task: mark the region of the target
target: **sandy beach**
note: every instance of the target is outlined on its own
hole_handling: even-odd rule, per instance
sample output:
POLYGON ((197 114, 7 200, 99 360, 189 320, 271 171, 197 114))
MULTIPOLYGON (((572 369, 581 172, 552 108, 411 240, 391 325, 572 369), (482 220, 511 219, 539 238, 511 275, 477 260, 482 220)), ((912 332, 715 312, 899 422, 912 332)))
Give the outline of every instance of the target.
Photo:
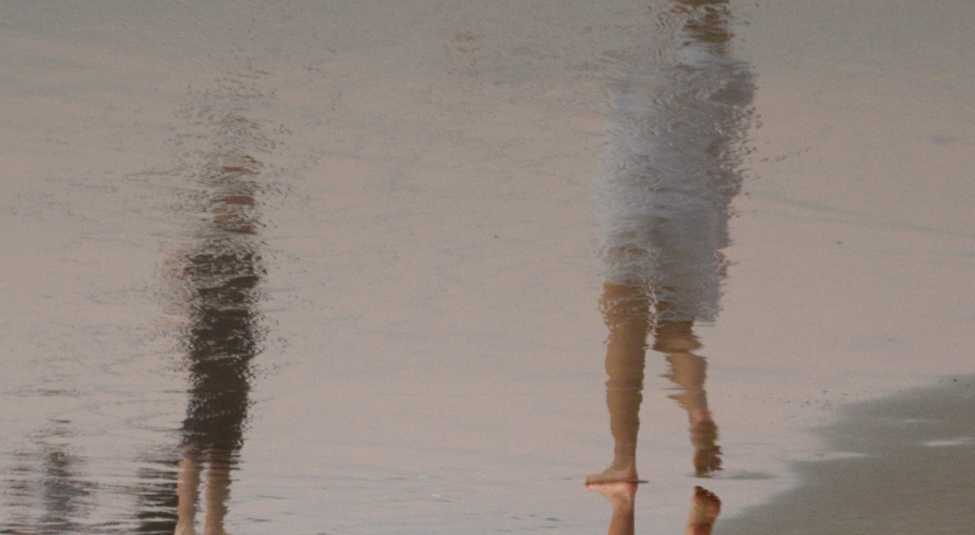
POLYGON ((513 532, 606 533, 612 514, 642 535, 683 533, 696 485, 722 500, 715 533, 955 533, 971 527, 972 388, 975 222, 972 217, 975 107, 975 5, 957 1, 839 0, 835 2, 652 0, 498 0, 114 2, 0 2, 0 269, 0 430, 0 533, 235 533, 439 534, 513 532), (643 481, 626 509, 585 488, 590 475, 597 484, 643 481))
POLYGON ((937 386, 907 392, 881 400, 850 405, 841 409, 841 422, 817 430, 834 459, 796 463, 791 466, 800 477, 801 486, 774 499, 771 503, 749 509, 741 516, 719 522, 714 533, 727 535, 761 533, 774 534, 960 534, 971 533, 975 522, 975 510, 972 506, 975 495, 975 419, 975 375, 942 379, 937 386))

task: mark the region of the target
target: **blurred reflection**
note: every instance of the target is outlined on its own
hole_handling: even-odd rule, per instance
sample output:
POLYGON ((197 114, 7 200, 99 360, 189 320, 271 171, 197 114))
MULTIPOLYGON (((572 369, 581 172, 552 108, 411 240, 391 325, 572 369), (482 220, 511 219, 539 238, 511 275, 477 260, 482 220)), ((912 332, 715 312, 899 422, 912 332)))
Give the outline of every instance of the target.
POLYGON ((67 421, 53 421, 53 427, 43 430, 36 437, 40 451, 35 454, 23 452, 15 455, 16 463, 7 474, 7 486, 5 503, 9 515, 0 532, 4 533, 45 534, 79 533, 87 532, 85 520, 92 506, 93 484, 83 479, 78 472, 83 460, 70 452, 66 439, 72 438, 73 434, 66 426, 67 421), (36 518, 32 518, 32 511, 38 512, 36 518))
MULTIPOLYGON (((205 155, 193 178, 198 209, 184 215, 201 222, 169 268, 176 304, 188 320, 181 343, 186 352, 190 383, 188 406, 180 432, 181 442, 175 454, 152 455, 140 473, 138 520, 140 533, 196 534, 197 510, 205 510, 203 534, 223 534, 232 477, 237 461, 250 402, 251 360, 260 352, 263 335, 257 306, 260 298, 259 287, 265 273, 260 251, 258 198, 264 165, 249 154, 273 149, 273 143, 262 135, 260 125, 239 115, 236 111, 220 112, 213 103, 186 115, 200 118, 216 148, 205 155)), ((250 97, 243 85, 230 84, 206 95, 220 104, 250 97)))
MULTIPOLYGON (((606 360, 608 405, 615 448, 611 467, 587 478, 587 488, 600 492, 614 505, 610 534, 634 533, 633 502, 639 480, 636 451, 648 334, 653 333, 653 349, 665 355, 676 392, 671 396, 688 413, 695 476, 706 477, 722 467, 717 427, 708 407, 705 389, 706 359, 694 352, 701 347, 693 331, 694 322, 714 322, 719 311, 720 285, 727 267, 721 251, 727 245, 730 202, 741 188, 740 149, 748 123, 748 109, 754 89, 747 64, 728 57, 729 13, 726 0, 673 0, 666 16, 681 20, 679 38, 673 50, 661 51, 662 55, 672 54, 673 62, 654 77, 620 77, 614 84, 615 96, 609 112, 611 124, 610 167, 600 182, 599 207, 601 250, 607 274, 601 306, 609 332, 606 360)), ((720 509, 718 497, 698 486, 693 495, 687 533, 709 533, 720 509)))
POLYGON ((137 508, 136 516, 137 526, 136 532, 142 534, 171 534, 175 532, 177 521, 176 513, 178 502, 178 497, 176 493, 178 462, 178 458, 168 453, 148 459, 148 465, 140 469, 138 473, 138 486, 136 490, 137 508))
POLYGON ((222 533, 236 455, 243 443, 243 425, 247 415, 250 372, 250 361, 258 353, 261 335, 255 306, 258 300, 257 287, 264 272, 256 238, 258 223, 255 194, 258 189, 254 179, 262 169, 260 162, 245 154, 231 152, 212 156, 201 179, 208 191, 208 219, 195 246, 186 256, 181 273, 189 288, 187 310, 191 319, 186 341, 191 379, 190 400, 181 432, 183 440, 176 492, 178 498, 176 534, 193 534, 203 470, 207 468, 203 495, 206 512, 203 531, 207 535, 222 533))
POLYGON ((170 141, 189 184, 177 192, 181 217, 191 224, 165 267, 169 308, 185 319, 179 340, 190 382, 187 411, 179 432, 179 444, 144 453, 135 488, 137 532, 145 534, 196 534, 198 509, 203 512, 202 530, 207 535, 223 534, 232 479, 244 438, 252 376, 252 359, 261 352, 264 335, 259 308, 262 281, 266 273, 263 266, 259 197, 271 189, 264 165, 254 156, 271 153, 277 147, 266 121, 251 120, 246 113, 257 104, 265 104, 272 92, 261 87, 262 73, 253 70, 219 79, 205 90, 191 93, 195 104, 181 110, 179 116, 186 121, 186 129, 170 141))

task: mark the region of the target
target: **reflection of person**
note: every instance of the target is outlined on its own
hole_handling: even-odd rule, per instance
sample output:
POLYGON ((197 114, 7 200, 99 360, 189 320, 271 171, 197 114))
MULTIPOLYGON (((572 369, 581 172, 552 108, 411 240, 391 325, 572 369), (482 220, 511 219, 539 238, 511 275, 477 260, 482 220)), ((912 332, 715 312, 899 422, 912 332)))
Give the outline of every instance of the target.
POLYGON ((183 457, 179 464, 177 519, 176 534, 194 533, 194 521, 203 466, 207 468, 205 492, 206 515, 203 533, 221 535, 229 497, 230 475, 236 455, 243 442, 243 426, 247 411, 250 373, 249 363, 258 352, 260 335, 255 310, 257 286, 263 273, 260 256, 253 241, 257 225, 255 209, 255 186, 251 179, 260 169, 260 163, 247 156, 229 155, 221 158, 211 166, 213 172, 205 178, 206 185, 213 189, 209 207, 211 219, 198 244, 186 257, 182 273, 189 286, 189 309, 191 321, 187 338, 192 386, 190 399, 182 430, 183 442, 183 457))
MULTIPOLYGON (((605 320, 610 332, 607 345, 606 368, 609 379, 606 384, 611 429, 615 444, 613 461, 605 472, 588 476, 587 484, 614 482, 638 482, 639 477, 636 466, 636 451, 643 383, 647 334, 651 326, 651 296, 641 287, 634 285, 625 286, 606 283, 601 303, 605 320)), ((720 449, 717 445, 717 428, 708 409, 704 387, 706 362, 704 358, 690 352, 700 346, 691 329, 692 321, 658 320, 655 326, 655 350, 665 353, 672 370, 668 376, 680 389, 672 396, 688 413, 691 424, 691 441, 695 448, 694 463, 696 476, 705 476, 720 468, 720 449)), ((656 308, 661 309, 666 305, 658 303, 656 308)))
POLYGON ((0 523, 0 533, 78 533, 86 531, 86 523, 94 502, 92 494, 95 484, 85 479, 80 469, 85 460, 73 454, 68 440, 74 436, 67 420, 53 419, 50 426, 31 436, 40 451, 33 453, 23 451, 14 453, 15 464, 6 475, 6 488, 3 493, 6 520, 0 523))
POLYGON ((697 485, 691 503, 691 508, 686 528, 685 535, 710 535, 713 526, 720 512, 721 502, 719 498, 713 493, 697 485))
MULTIPOLYGON (((727 0, 672 0, 670 14, 683 22, 676 46, 660 55, 672 57, 672 64, 649 76, 622 76, 613 83, 614 97, 609 110, 610 166, 599 182, 597 213, 606 279, 601 305, 609 333, 606 358, 608 407, 615 448, 611 467, 587 478, 587 487, 605 494, 615 506, 610 533, 632 533, 632 520, 626 521, 626 502, 632 503, 639 477, 636 467, 636 448, 648 334, 654 333, 653 349, 666 355, 677 391, 672 397, 688 412, 695 476, 705 477, 721 467, 717 428, 709 410, 704 387, 706 360, 693 352, 701 347, 693 331, 694 322, 714 322, 719 310, 720 286, 726 266, 721 250, 728 245, 730 202, 742 187, 737 148, 744 135, 753 88, 747 64, 730 58, 727 0)), ((720 500, 702 488, 695 493, 689 533, 708 533, 719 510, 720 500)))
POLYGON ((695 450, 693 461, 696 476, 704 477, 721 468, 720 448, 717 444, 717 427, 711 416, 704 386, 706 375, 706 361, 704 357, 693 354, 692 350, 699 348, 700 344, 692 332, 692 321, 660 320, 656 326, 654 350, 664 353, 671 369, 667 377, 677 385, 677 393, 670 396, 689 414, 691 442, 695 450))
POLYGON ((611 431, 615 442, 614 457, 610 467, 600 474, 587 476, 587 484, 623 482, 636 483, 639 478, 636 466, 636 451, 639 426, 639 411, 642 400, 646 339, 649 328, 650 296, 639 287, 632 285, 619 285, 605 283, 602 301, 603 315, 610 332, 607 344, 606 369, 609 379, 606 383, 611 431))
MULTIPOLYGON (((608 531, 609 535, 633 535, 635 530, 635 496, 637 489, 637 483, 629 481, 619 481, 604 483, 588 484, 587 488, 600 493, 610 501, 613 507, 613 513, 608 531)), ((691 506, 685 531, 685 535, 710 535, 714 524, 720 512, 721 501, 715 494, 697 485, 691 500, 691 506)))

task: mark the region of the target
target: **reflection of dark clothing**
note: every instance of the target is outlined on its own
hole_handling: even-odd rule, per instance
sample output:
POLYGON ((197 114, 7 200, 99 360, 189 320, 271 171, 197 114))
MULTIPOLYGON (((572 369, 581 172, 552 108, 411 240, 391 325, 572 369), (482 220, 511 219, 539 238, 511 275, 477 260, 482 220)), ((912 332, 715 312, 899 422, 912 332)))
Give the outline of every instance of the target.
POLYGON ((188 339, 192 385, 191 396, 183 429, 185 443, 199 448, 229 451, 238 449, 242 443, 242 430, 248 406, 249 376, 249 363, 258 350, 258 334, 253 305, 256 300, 255 289, 259 279, 259 256, 237 236, 207 239, 200 249, 204 251, 190 257, 186 272, 193 289, 192 306, 193 319, 188 339))

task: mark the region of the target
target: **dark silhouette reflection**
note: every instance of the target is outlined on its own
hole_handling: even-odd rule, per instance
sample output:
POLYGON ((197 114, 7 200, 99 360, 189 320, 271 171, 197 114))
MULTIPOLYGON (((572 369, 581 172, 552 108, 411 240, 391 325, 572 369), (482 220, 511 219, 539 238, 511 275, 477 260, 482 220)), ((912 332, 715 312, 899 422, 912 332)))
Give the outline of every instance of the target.
POLYGON ((265 131, 266 124, 245 117, 251 103, 267 100, 269 92, 260 88, 261 73, 254 71, 218 80, 214 87, 196 94, 199 105, 182 110, 181 115, 196 132, 177 137, 173 142, 192 183, 181 193, 182 217, 196 223, 167 266, 167 276, 171 281, 172 304, 187 320, 180 339, 190 380, 187 414, 179 431, 180 441, 175 449, 147 455, 139 476, 137 521, 139 533, 196 534, 198 512, 203 512, 202 531, 209 535, 223 534, 233 472, 237 465, 249 408, 253 358, 261 352, 264 336, 259 305, 264 274, 259 199, 270 187, 266 169, 256 156, 271 153, 277 144, 265 131), (193 150, 199 140, 210 145, 206 150, 193 150))
MULTIPOLYGON (((183 341, 191 385, 186 417, 180 430, 181 443, 175 456, 155 456, 140 473, 139 533, 196 534, 197 509, 204 509, 203 533, 211 535, 223 534, 231 479, 244 438, 243 433, 250 403, 251 361, 260 351, 263 337, 258 309, 259 287, 264 274, 258 236, 260 226, 257 201, 263 164, 242 151, 231 149, 208 155, 198 178, 203 201, 201 216, 203 223, 173 266, 180 306, 189 318, 183 341)), ((215 124, 220 128, 235 128, 238 133, 258 126, 232 114, 215 124)), ((220 138, 241 140, 239 136, 220 131, 220 138)))
POLYGON ((206 512, 203 530, 205 534, 222 534, 230 488, 230 475, 243 442, 243 427, 247 415, 251 373, 250 362, 259 351, 261 335, 257 314, 258 285, 264 273, 256 239, 258 220, 255 195, 258 188, 255 180, 263 166, 247 154, 228 153, 213 156, 202 179, 209 192, 207 225, 202 229, 196 246, 186 256, 181 273, 189 288, 187 309, 191 319, 186 340, 191 381, 190 398, 182 430, 182 455, 178 468, 176 533, 193 533, 203 471, 206 467, 206 482, 203 493, 206 512))
POLYGON ((138 504, 136 516, 137 524, 137 532, 143 534, 171 534, 175 532, 177 521, 177 513, 178 497, 176 492, 179 457, 164 454, 148 459, 148 466, 141 468, 138 473, 138 486, 136 493, 138 504))
MULTIPOLYGON (((601 306, 609 332, 606 357, 607 401, 615 447, 611 467, 587 478, 587 487, 606 496, 614 506, 610 534, 630 534, 634 532, 633 503, 639 481, 636 452, 648 335, 653 334, 653 349, 663 354, 671 367, 667 376, 674 384, 673 399, 688 413, 695 476, 707 477, 722 467, 717 427, 709 410, 705 389, 706 359, 695 353, 701 346, 692 329, 697 322, 714 322, 719 311, 720 285, 727 268, 721 250, 727 246, 731 199, 741 190, 740 156, 754 90, 747 64, 729 58, 729 13, 726 0, 673 0, 666 16, 681 20, 679 39, 671 50, 660 51, 673 60, 653 76, 621 77, 614 81, 614 99, 609 111, 611 122, 610 167, 601 180, 598 208, 602 257, 607 271, 601 306)), ((720 500, 706 489, 696 487, 686 532, 697 534, 709 533, 720 509, 720 500)))

